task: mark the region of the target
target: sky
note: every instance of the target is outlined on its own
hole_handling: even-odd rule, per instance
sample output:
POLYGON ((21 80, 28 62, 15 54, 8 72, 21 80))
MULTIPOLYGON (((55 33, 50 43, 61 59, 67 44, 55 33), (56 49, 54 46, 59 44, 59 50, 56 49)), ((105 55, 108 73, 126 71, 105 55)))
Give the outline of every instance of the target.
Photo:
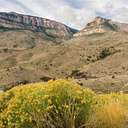
POLYGON ((61 22, 71 27, 75 28, 80 29, 84 28, 87 23, 93 20, 96 16, 100 16, 102 17, 111 19, 115 21, 124 22, 128 22, 128 0, 0 0, 0 11, 3 12, 15 12, 37 16, 54 20, 61 22))

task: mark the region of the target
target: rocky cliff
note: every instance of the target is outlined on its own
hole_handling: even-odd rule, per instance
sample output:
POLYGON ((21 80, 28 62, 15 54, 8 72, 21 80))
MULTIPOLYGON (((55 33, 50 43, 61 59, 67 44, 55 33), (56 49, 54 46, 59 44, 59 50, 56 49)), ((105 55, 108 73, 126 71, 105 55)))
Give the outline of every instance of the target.
POLYGON ((83 35, 87 35, 95 33, 103 33, 109 31, 113 31, 117 32, 119 31, 124 32, 128 32, 128 24, 123 23, 115 22, 109 19, 107 19, 100 17, 96 17, 93 22, 88 23, 84 29, 73 35, 75 36, 75 37, 83 35))
POLYGON ((6 29, 8 30, 9 29, 22 29, 35 31, 42 32, 49 36, 57 38, 61 38, 66 39, 71 38, 76 31, 77 30, 72 29, 69 27, 61 23, 47 19, 33 16, 19 14, 14 12, 7 13, 3 12, 0 12, 0 29, 1 31, 6 29))

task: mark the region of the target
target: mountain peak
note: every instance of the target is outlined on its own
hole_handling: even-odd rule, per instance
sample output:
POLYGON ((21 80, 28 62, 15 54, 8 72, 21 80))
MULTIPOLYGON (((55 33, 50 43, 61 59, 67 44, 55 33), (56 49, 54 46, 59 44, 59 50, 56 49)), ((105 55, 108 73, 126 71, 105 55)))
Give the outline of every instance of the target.
POLYGON ((96 19, 94 20, 112 20, 110 19, 104 18, 100 16, 98 16, 94 18, 96 19))
POLYGON ((79 33, 74 34, 75 37, 84 35, 88 35, 96 33, 104 33, 110 31, 119 32, 117 31, 124 32, 128 32, 128 24, 123 23, 115 22, 110 19, 103 18, 99 16, 97 17, 91 22, 87 24, 85 28, 78 32, 79 33))
POLYGON ((86 28, 91 27, 98 27, 98 26, 107 24, 112 20, 104 18, 98 16, 98 17, 95 18, 94 21, 91 22, 86 25, 86 28))

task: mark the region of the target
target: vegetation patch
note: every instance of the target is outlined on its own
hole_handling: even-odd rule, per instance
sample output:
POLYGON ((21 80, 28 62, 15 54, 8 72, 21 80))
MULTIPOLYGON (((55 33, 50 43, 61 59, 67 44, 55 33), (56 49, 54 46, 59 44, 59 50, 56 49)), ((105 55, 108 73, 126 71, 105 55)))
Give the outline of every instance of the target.
POLYGON ((108 48, 106 48, 102 49, 97 59, 99 59, 97 60, 103 59, 119 51, 117 51, 117 50, 112 47, 108 48))
POLYGON ((46 83, 40 83, 24 85, 19 87, 16 87, 6 92, 0 94, 0 128, 126 128, 128 119, 127 117, 128 113, 128 96, 124 94, 115 94, 101 95, 97 95, 92 91, 86 88, 82 88, 71 80, 58 80, 52 81, 52 80, 46 83))

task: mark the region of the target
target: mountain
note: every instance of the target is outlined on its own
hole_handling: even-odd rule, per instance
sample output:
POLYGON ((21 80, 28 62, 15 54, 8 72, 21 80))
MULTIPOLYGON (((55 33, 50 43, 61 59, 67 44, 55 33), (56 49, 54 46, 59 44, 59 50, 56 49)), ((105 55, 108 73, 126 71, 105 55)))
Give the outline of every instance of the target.
POLYGON ((1 31, 4 30, 11 30, 9 29, 17 30, 15 29, 24 30, 30 30, 38 32, 40 32, 44 33, 48 36, 56 38, 61 38, 68 39, 72 37, 73 35, 77 30, 71 28, 61 23, 51 20, 43 18, 32 16, 19 14, 14 12, 7 13, 5 12, 1 12, 0 15, 0 25, 1 31))
MULTIPOLYGON (((0 35, 0 85, 9 88, 16 85, 34 82, 46 81, 50 79, 54 79, 63 78, 73 77, 81 86, 86 86, 91 88, 99 93, 103 92, 120 91, 128 92, 128 45, 128 41, 127 24, 120 23, 114 22, 110 20, 99 17, 92 22, 87 24, 85 28, 74 34, 69 40, 64 40, 68 38, 59 39, 59 43, 54 43, 57 39, 50 36, 43 31, 38 31, 37 28, 33 29, 32 25, 28 26, 24 28, 23 24, 21 28, 18 28, 19 24, 19 21, 17 25, 13 20, 14 24, 10 22, 11 26, 12 27, 8 26, 8 20, 4 23, 6 30, 3 31, 3 27, 1 28, 0 35), (103 31, 95 31, 99 29, 99 28, 103 31)), ((73 31, 72 33, 77 32, 68 27, 68 30, 73 31)), ((64 31, 57 29, 58 33, 64 31)), ((32 15, 28 17, 33 17, 32 15)), ((0 23, 3 24, 3 21, 0 23)), ((60 38, 59 35, 57 38, 60 38)))
POLYGON ((96 17, 93 22, 88 23, 84 29, 73 35, 75 36, 75 37, 83 35, 87 35, 95 33, 103 33, 109 31, 113 31, 118 32, 116 31, 124 32, 128 32, 128 24, 124 23, 115 22, 109 19, 107 19, 100 17, 96 17))

